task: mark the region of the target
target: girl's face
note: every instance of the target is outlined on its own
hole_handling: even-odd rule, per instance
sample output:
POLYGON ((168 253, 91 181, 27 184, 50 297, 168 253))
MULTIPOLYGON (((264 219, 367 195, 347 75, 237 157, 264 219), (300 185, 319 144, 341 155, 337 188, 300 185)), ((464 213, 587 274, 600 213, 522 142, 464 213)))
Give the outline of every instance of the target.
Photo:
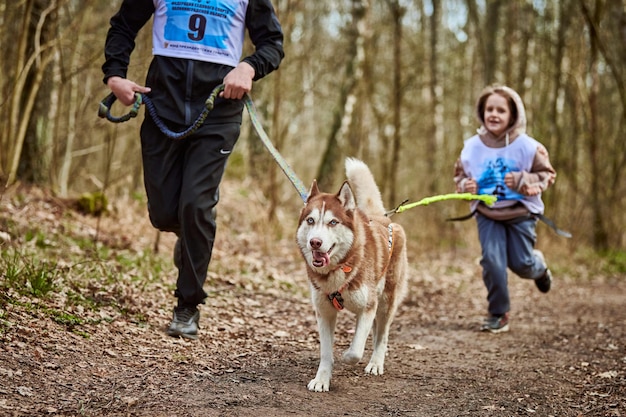
POLYGON ((483 114, 485 127, 498 138, 508 127, 511 120, 511 113, 507 99, 500 94, 494 93, 488 97, 485 104, 484 115, 483 114))

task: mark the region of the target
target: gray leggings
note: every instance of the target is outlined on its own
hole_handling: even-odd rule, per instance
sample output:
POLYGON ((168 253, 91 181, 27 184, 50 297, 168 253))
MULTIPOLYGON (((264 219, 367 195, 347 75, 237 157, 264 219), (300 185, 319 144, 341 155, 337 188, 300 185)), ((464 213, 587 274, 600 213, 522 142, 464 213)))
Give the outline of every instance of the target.
POLYGON ((536 241, 536 218, 527 218, 507 222, 495 221, 480 214, 476 215, 479 239, 482 249, 481 265, 483 269, 483 280, 488 292, 487 298, 488 302, 488 312, 493 315, 504 314, 510 310, 510 301, 508 285, 507 267, 520 277, 534 280, 543 276, 547 267, 539 256, 533 251, 536 241))

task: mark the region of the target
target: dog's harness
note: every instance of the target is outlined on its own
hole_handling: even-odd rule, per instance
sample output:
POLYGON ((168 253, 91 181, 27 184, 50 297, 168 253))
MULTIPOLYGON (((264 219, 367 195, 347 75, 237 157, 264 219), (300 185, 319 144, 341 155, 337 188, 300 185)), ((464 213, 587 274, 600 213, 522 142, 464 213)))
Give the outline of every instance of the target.
MULTIPOLYGON (((338 290, 332 293, 327 295, 328 298, 336 310, 340 311, 344 309, 344 302, 343 298, 341 294, 348 286, 352 279, 347 279, 344 283, 338 290)), ((393 233, 393 225, 389 223, 388 230, 388 242, 389 256, 386 264, 381 274, 384 277, 391 262, 391 257, 393 253, 394 244, 393 233)), ((336 270, 341 269, 344 273, 348 273, 352 271, 352 267, 347 264, 339 266, 336 270)))

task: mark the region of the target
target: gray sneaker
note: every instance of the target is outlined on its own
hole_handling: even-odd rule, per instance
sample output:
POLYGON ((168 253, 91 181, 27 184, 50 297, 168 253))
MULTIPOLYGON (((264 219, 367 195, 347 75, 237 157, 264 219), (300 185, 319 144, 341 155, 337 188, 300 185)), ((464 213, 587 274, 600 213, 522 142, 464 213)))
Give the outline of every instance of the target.
POLYGON ((199 310, 195 307, 175 307, 173 314, 173 318, 167 330, 167 335, 174 337, 182 336, 181 337, 194 340, 198 338, 198 334, 199 310))
POLYGON ((495 333, 495 334, 509 331, 509 312, 501 315, 489 315, 485 320, 481 327, 481 331, 486 332, 495 333))

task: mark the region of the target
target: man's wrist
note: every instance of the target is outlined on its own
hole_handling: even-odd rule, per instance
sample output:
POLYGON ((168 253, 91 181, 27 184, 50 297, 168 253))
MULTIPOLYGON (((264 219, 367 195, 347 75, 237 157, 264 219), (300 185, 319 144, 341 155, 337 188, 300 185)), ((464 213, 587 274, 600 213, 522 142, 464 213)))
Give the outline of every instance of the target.
POLYGON ((239 68, 244 70, 253 80, 256 76, 256 70, 254 66, 249 62, 245 60, 241 61, 238 65, 239 68))

